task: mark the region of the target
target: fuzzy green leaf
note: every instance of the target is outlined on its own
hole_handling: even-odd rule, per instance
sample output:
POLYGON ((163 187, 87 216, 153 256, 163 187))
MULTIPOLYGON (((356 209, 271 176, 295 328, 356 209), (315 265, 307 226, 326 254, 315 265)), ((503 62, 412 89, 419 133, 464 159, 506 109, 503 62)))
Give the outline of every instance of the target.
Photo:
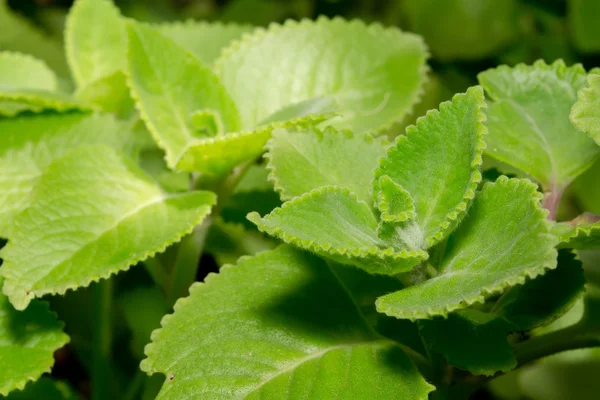
POLYGON ((561 250, 558 257, 557 268, 549 271, 542 276, 527 281, 524 285, 514 287, 504 294, 494 307, 492 312, 510 322, 523 331, 527 331, 537 327, 546 325, 561 316, 572 307, 575 302, 584 292, 585 279, 580 261, 569 251, 561 250))
POLYGON ((379 178, 378 186, 380 190, 378 194, 377 208, 381 211, 381 220, 387 222, 403 222, 415 218, 416 215, 415 210, 414 201, 408 192, 389 177, 389 176, 385 175, 379 178))
POLYGON ((600 14, 600 3, 595 0, 569 0, 567 3, 568 9, 567 14, 571 36, 576 47, 583 52, 596 52, 600 51, 600 26, 598 23, 598 17, 600 14))
POLYGON ((199 59, 204 65, 211 66, 219 56, 223 48, 225 48, 233 41, 240 38, 245 33, 250 32, 256 28, 250 25, 243 25, 231 23, 196 21, 189 20, 185 22, 181 22, 167 23, 156 26, 157 30, 191 53, 199 59))
POLYGON ((271 140, 267 143, 268 155, 268 162, 267 167, 270 171, 270 180, 274 182, 275 190, 280 193, 282 199, 287 200, 323 186, 333 186, 346 188, 356 195, 359 200, 371 203, 370 183, 379 158, 384 155, 386 142, 380 138, 374 139, 367 135, 354 135, 348 131, 339 132, 330 127, 322 131, 316 128, 312 127, 304 131, 288 131, 281 129, 275 130, 271 140))
POLYGON ((96 80, 77 90, 74 95, 76 99, 84 102, 98 106, 103 111, 126 117, 134 108, 134 103, 126 83, 126 77, 122 71, 118 71, 110 75, 96 80))
POLYGON ((559 248, 586 249, 600 249, 600 218, 597 216, 590 216, 584 214, 575 220, 575 224, 563 223, 559 223, 553 227, 553 233, 559 238, 559 248))
POLYGON ((215 64, 215 71, 235 101, 239 109, 243 129, 250 129, 271 115, 288 106, 307 100, 329 95, 341 108, 343 115, 329 122, 339 127, 346 127, 357 133, 386 128, 409 112, 418 99, 425 79, 425 61, 427 54, 425 46, 418 36, 401 32, 395 28, 385 28, 377 24, 367 25, 359 21, 348 22, 338 18, 332 20, 320 18, 316 21, 303 20, 299 22, 288 20, 283 25, 271 24, 267 30, 259 29, 227 48, 215 64))
POLYGON ((570 118, 574 126, 587 134, 600 146, 600 74, 594 74, 590 73, 587 79, 588 85, 578 92, 577 101, 571 110, 570 118))
POLYGON ((53 109, 59 111, 64 111, 76 109, 86 109, 87 107, 76 102, 64 93, 56 92, 58 84, 55 74, 42 62, 30 56, 18 53, 6 52, 0 52, 0 116, 12 116, 25 111, 40 112, 47 109, 53 109))
POLYGON ((18 309, 23 309, 34 298, 50 293, 63 293, 67 290, 83 286, 116 273, 163 250, 189 232, 206 217, 216 200, 212 192, 194 192, 170 195, 166 194, 132 162, 120 156, 111 148, 103 146, 84 146, 69 153, 51 164, 40 178, 32 194, 30 206, 15 218, 8 244, 0 252, 4 262, 0 274, 6 278, 4 292, 18 309))
POLYGON ((508 341, 507 337, 510 332, 516 330, 515 326, 502 319, 498 318, 494 315, 476 310, 464 310, 449 315, 447 319, 439 317, 421 322, 421 332, 425 340, 437 351, 444 355, 448 360, 450 364, 478 375, 493 375, 500 371, 506 372, 514 368, 517 364, 513 350, 508 341))
POLYGON ((49 377, 44 376, 35 382, 27 385, 23 391, 14 391, 10 393, 10 395, 2 399, 9 400, 77 400, 81 399, 73 389, 72 389, 67 382, 54 380, 49 377))
POLYGON ((478 194, 466 218, 447 241, 445 253, 437 268, 439 275, 422 283, 377 299, 377 307, 379 311, 398 318, 425 319, 435 316, 444 316, 451 312, 485 300, 486 295, 499 293, 512 286, 524 283, 527 277, 533 278, 556 266, 556 238, 550 234, 545 212, 540 205, 541 196, 534 185, 526 180, 512 179, 501 177, 494 183, 487 183, 478 194))
MULTIPOLYGON (((69 340, 68 336, 63 333, 63 325, 49 309, 47 303, 35 300, 22 312, 17 311, 10 303, 7 297, 0 294, 0 395, 6 395, 12 390, 24 388, 27 382, 36 380, 44 373, 49 372, 54 362, 53 353, 66 344, 69 340)), ((0 277, 0 287, 4 281, 0 277)))
POLYGON ((142 370, 151 373, 163 373, 168 377, 158 396, 159 400, 198 397, 205 399, 280 399, 291 398, 316 399, 329 398, 333 392, 341 398, 426 400, 433 387, 424 380, 400 348, 374 332, 357 306, 357 301, 323 260, 283 245, 276 250, 240 260, 237 266, 226 266, 216 275, 209 276, 205 283, 192 286, 189 297, 176 303, 174 314, 163 319, 161 329, 153 333, 151 344, 146 347, 147 359, 142 362, 142 370))
POLYGON ((125 26, 118 9, 110 0, 77 0, 70 10, 66 23, 65 34, 65 42, 67 59, 75 81, 78 87, 84 87, 100 79, 114 74, 125 69, 126 59, 127 40, 125 26))
POLYGON ((572 126, 569 120, 569 115, 571 108, 577 99, 577 92, 584 87, 586 80, 585 70, 579 64, 568 68, 560 59, 550 66, 539 60, 531 66, 520 64, 513 68, 503 66, 480 73, 478 77, 481 84, 485 89, 491 101, 488 105, 488 120, 487 153, 501 161, 520 169, 541 182, 546 190, 561 190, 595 161, 600 154, 600 147, 596 146, 592 139, 572 126))
POLYGON ((0 119, 0 170, 4 172, 0 180, 0 237, 8 237, 9 229, 13 218, 28 206, 31 192, 40 175, 51 162, 78 146, 88 144, 104 144, 129 153, 133 138, 129 126, 107 115, 61 114, 59 115, 45 115, 0 119))
MULTIPOLYGON (((407 135, 398 137, 396 144, 389 149, 386 157, 380 161, 380 166, 375 172, 373 197, 378 200, 381 189, 379 185, 381 176, 387 176, 409 194, 413 200, 415 217, 409 225, 395 228, 401 231, 410 231, 412 245, 416 248, 428 248, 444 239, 461 220, 474 196, 476 188, 482 177, 479 170, 482 163, 482 155, 484 147, 483 136, 486 130, 482 123, 485 118, 483 111, 485 106, 482 88, 473 86, 464 94, 455 95, 451 102, 441 103, 439 111, 429 111, 425 117, 418 119, 416 126, 407 127, 407 135)), ((399 232, 399 236, 405 236, 403 232, 399 232)))
POLYGON ((348 189, 326 186, 314 190, 285 203, 279 208, 262 218, 256 213, 249 214, 248 218, 257 225, 259 229, 286 242, 335 260, 341 263, 354 265, 371 273, 392 275, 409 270, 421 261, 427 258, 427 253, 420 250, 396 249, 378 237, 377 228, 377 220, 366 203, 358 200, 348 189))

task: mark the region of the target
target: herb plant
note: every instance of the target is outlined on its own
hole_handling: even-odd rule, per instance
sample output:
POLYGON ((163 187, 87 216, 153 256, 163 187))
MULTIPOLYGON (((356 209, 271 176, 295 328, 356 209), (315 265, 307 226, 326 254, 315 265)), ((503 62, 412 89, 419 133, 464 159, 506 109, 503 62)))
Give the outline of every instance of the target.
MULTIPOLYGON (((420 36, 380 25, 339 18, 292 20, 260 29, 245 25, 199 22, 148 24, 125 18, 110 0, 77 0, 66 20, 65 52, 70 78, 36 57, 12 51, 0 51, 0 236, 7 240, 0 252, 0 395, 10 398, 78 398, 73 389, 44 375, 54 364, 53 354, 69 342, 92 376, 91 398, 228 399, 464 399, 479 388, 511 378, 509 372, 561 351, 600 346, 600 299, 596 263, 589 250, 600 249, 600 212, 593 200, 579 217, 563 210, 571 192, 598 184, 592 167, 600 158, 600 72, 560 61, 501 66, 479 73, 478 83, 420 116, 420 103, 428 81, 428 49, 420 36), (217 261, 220 270, 195 283, 205 253, 217 261)), ((414 24, 424 24, 425 11, 415 5, 408 13, 414 24)), ((448 55, 470 49, 445 47, 448 55)))

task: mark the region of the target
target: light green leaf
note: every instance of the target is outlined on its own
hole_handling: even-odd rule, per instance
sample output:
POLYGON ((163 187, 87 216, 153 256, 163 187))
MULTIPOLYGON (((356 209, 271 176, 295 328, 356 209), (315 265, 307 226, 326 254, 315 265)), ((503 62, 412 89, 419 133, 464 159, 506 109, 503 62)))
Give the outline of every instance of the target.
POLYGON ((377 208, 381 211, 381 220, 387 222, 403 222, 415 218, 416 214, 415 213, 414 201, 408 192, 395 182, 389 177, 389 176, 385 175, 379 178, 378 186, 380 190, 378 194, 377 208))
POLYGON ((584 292, 585 279, 580 261, 569 251, 561 250, 558 255, 557 268, 549 271, 543 275, 528 281, 523 285, 514 287, 505 293, 495 305, 492 312, 515 325, 522 331, 527 331, 540 326, 544 326, 555 320, 567 312, 584 292))
POLYGON ((24 54, 12 52, 0 52, 0 92, 7 90, 21 89, 25 90, 29 89, 34 90, 56 91, 58 87, 57 79, 53 71, 43 62, 31 56, 24 54))
MULTIPOLYGON (((0 293, 0 358, 1 362, 0 375, 0 395, 6 395, 12 390, 24 388, 27 382, 37 380, 44 372, 49 372, 54 362, 53 353, 66 344, 69 340, 68 336, 63 333, 63 325, 49 309, 47 303, 35 300, 22 312, 16 311, 5 296, 0 293)), ((0 287, 4 281, 0 277, 0 287)), ((4 265, 0 270, 6 269, 4 265)))
POLYGON ((436 57, 443 60, 454 59, 479 59, 494 55, 514 38, 519 31, 517 10, 519 5, 517 0, 498 0, 490 1, 468 0, 419 0, 402 2, 404 15, 412 31, 422 35, 436 57))
POLYGON ((32 194, 30 206, 15 218, 8 244, 0 252, 0 256, 5 260, 0 272, 5 279, 4 292, 18 309, 24 309, 32 298, 51 293, 63 294, 66 290, 83 286, 116 273, 163 250, 169 245, 178 241, 206 217, 216 200, 212 192, 194 192, 170 195, 166 194, 132 162, 120 156, 111 148, 103 146, 84 146, 69 153, 51 164, 40 178, 32 194))
POLYGON ((211 22, 189 20, 184 22, 178 22, 161 24, 156 26, 157 30, 191 53, 201 61, 204 65, 211 66, 219 56, 223 48, 227 47, 231 42, 241 37, 245 33, 250 32, 256 28, 250 25, 242 25, 233 23, 211 22))
POLYGON ((391 28, 385 28, 378 24, 367 25, 359 21, 348 22, 338 18, 330 20, 322 17, 315 21, 303 20, 299 22, 288 20, 283 25, 271 24, 267 30, 259 29, 227 48, 215 63, 215 71, 237 104, 243 129, 251 129, 269 116, 288 106, 307 100, 327 96, 331 97, 340 107, 343 115, 331 121, 335 126, 348 128, 357 133, 373 130, 385 129, 408 113, 419 98, 425 78, 425 62, 427 51, 420 37, 391 28))
POLYGON ((50 163, 76 147, 86 144, 104 144, 131 154, 131 146, 133 139, 129 126, 108 115, 62 114, 45 115, 0 119, 0 170, 4 172, 0 178, 0 237, 8 237, 12 219, 29 205, 31 192, 40 175, 50 163))
POLYGON ((482 123, 485 119, 484 111, 485 105, 482 88, 473 86, 464 94, 455 95, 452 101, 441 103, 439 111, 429 111, 425 117, 418 119, 417 125, 407 128, 407 135, 398 137, 396 144, 389 149, 386 157, 381 160, 379 168, 375 172, 373 196, 378 201, 380 191, 379 178, 386 175, 413 198, 415 218, 408 225, 397 227, 399 236, 405 236, 410 233, 412 245, 416 248, 425 248, 430 247, 444 239, 461 220, 475 194, 476 187, 482 178, 480 171, 484 146, 483 136, 487 132, 482 123))
POLYGON ((62 77, 68 77, 68 69, 60 40, 48 36, 48 34, 40 31, 26 19, 18 14, 11 11, 7 0, 0 0, 0 37, 0 49, 11 51, 24 52, 45 61, 50 67, 62 77))
POLYGON ((515 326, 491 314, 476 310, 464 310, 449 315, 447 319, 439 317, 434 319, 421 322, 421 332, 426 341, 437 351, 444 355, 451 364, 474 374, 491 376, 500 371, 506 372, 516 367, 517 363, 513 350, 508 341, 507 337, 510 332, 516 330, 515 326))
POLYGON ((368 324, 349 291, 323 260, 283 245, 276 250, 240 260, 237 266, 226 266, 216 275, 210 275, 205 283, 192 286, 189 297, 176 303, 174 314, 163 319, 161 329, 152 334, 153 343, 146 347, 147 359, 142 362, 142 370, 151 373, 163 373, 168 377, 157 399, 176 399, 198 397, 205 399, 280 399, 294 397, 309 399, 329 398, 333 392, 340 398, 425 400, 433 387, 424 380, 399 347, 375 333, 368 324))
POLYGON ((134 102, 130 95, 126 82, 126 77, 122 71, 118 71, 113 74, 89 83, 75 92, 75 98, 85 103, 92 104, 98 107, 105 112, 114 113, 122 117, 127 117, 130 112, 134 109, 134 102))
POLYGON ((512 179, 501 177, 494 183, 486 183, 469 210, 468 216, 448 239, 444 255, 437 267, 438 275, 422 283, 379 298, 376 303, 378 311, 398 318, 415 319, 426 319, 436 316, 444 316, 451 312, 485 300, 486 295, 499 293, 512 286, 525 283, 527 277, 533 278, 556 267, 556 238, 548 232, 549 228, 546 213, 540 206, 541 196, 534 185, 526 180, 512 179))
POLYGON ((600 74, 594 74, 590 73, 587 78, 588 85, 580 90, 577 96, 577 101, 571 110, 570 117, 574 126, 587 134, 600 146, 600 74))
POLYGON ((315 127, 310 127, 304 131, 279 129, 274 131, 271 139, 267 144, 268 151, 267 155, 268 161, 267 167, 270 171, 269 179, 274 183, 275 190, 280 193, 282 199, 287 200, 323 186, 333 186, 346 188, 361 200, 370 204, 372 200, 370 192, 370 183, 379 158, 384 155, 386 142, 381 138, 374 139, 368 135, 353 134, 349 131, 339 132, 332 128, 327 128, 323 131, 315 127))
POLYGON ((27 385, 23 391, 13 391, 4 399, 7 400, 74 400, 79 400, 80 398, 67 382, 53 380, 49 377, 44 376, 35 382, 27 385))
POLYGON ((84 87, 100 79, 114 74, 125 69, 127 41, 124 23, 118 10, 111 0, 77 0, 71 8, 66 22, 65 33, 65 48, 68 62, 75 81, 78 87, 84 87))
POLYGON ((531 66, 520 64, 513 68, 503 66, 480 73, 477 77, 491 99, 487 110, 489 134, 486 139, 488 154, 499 160, 522 170, 542 183, 546 190, 562 190, 576 177, 588 168, 600 156, 600 149, 589 137, 572 126, 569 120, 569 113, 577 98, 577 92, 585 86, 586 72, 579 64, 568 68, 560 59, 550 66, 539 60, 531 66))
POLYGON ((192 117, 199 111, 209 110, 219 115, 225 132, 233 132, 239 128, 239 118, 235 105, 214 74, 189 53, 150 27, 131 22, 128 26, 129 36, 129 84, 141 115, 158 144, 166 151, 168 164, 170 168, 193 169, 196 156, 202 155, 196 145, 201 146, 213 141, 220 144, 222 140, 232 141, 239 137, 214 137, 200 141, 207 136, 207 131, 196 126, 192 117))
POLYGON ((600 3, 595 0, 569 0, 567 3, 567 16, 573 42, 580 51, 591 53, 600 51, 600 27, 597 19, 600 14, 600 3))
POLYGON ((558 238, 560 242, 558 247, 561 248, 584 249, 600 249, 600 218, 595 215, 584 214, 577 218, 571 223, 559 223, 553 227, 553 232, 558 238))
POLYGON ((247 218, 255 223, 261 231, 277 237, 285 242, 330 258, 340 263, 353 265, 372 273, 392 275, 409 270, 421 261, 427 258, 427 253, 421 250, 410 250, 406 248, 395 248, 378 237, 377 228, 377 220, 366 203, 357 199, 348 189, 326 186, 314 190, 285 203, 279 208, 262 218, 256 213, 250 213, 247 218))

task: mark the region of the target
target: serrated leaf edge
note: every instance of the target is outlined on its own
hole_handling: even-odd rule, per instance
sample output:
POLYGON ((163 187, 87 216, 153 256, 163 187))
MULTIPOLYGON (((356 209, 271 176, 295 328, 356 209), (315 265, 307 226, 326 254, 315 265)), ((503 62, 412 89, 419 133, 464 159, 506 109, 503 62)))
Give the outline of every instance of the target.
POLYGON ((393 127, 396 123, 400 123, 406 115, 410 115, 421 100, 425 91, 424 85, 427 80, 430 69, 426 62, 430 56, 429 50, 423 38, 419 35, 409 32, 402 31, 397 27, 387 27, 378 22, 373 22, 368 24, 361 20, 357 19, 348 20, 338 16, 331 18, 321 15, 315 20, 304 18, 299 20, 287 19, 282 23, 271 22, 266 28, 262 27, 258 27, 252 32, 243 34, 241 38, 235 39, 226 47, 222 49, 221 54, 214 63, 213 70, 218 77, 222 74, 223 65, 231 55, 244 48, 262 40, 272 34, 277 34, 280 30, 299 28, 308 28, 329 23, 334 24, 341 24, 365 28, 371 33, 379 37, 384 37, 388 39, 392 42, 397 41, 400 36, 405 37, 409 37, 413 40, 417 41, 423 52, 423 62, 420 73, 421 84, 415 92, 411 105, 406 110, 389 121, 369 131, 371 133, 375 135, 386 131, 393 127))
MULTIPOLYGON (((50 355, 48 358, 48 362, 44 362, 45 367, 43 371, 35 374, 30 374, 24 377, 23 377, 12 386, 3 390, 0 382, 0 396, 7 396, 10 392, 18 390, 22 392, 28 383, 37 381, 44 373, 50 373, 55 363, 53 351, 50 355)), ((64 331, 65 323, 58 318, 57 313, 50 309, 50 306, 48 302, 41 300, 35 300, 40 303, 44 309, 44 311, 52 315, 58 323, 62 332, 63 339, 57 346, 58 350, 70 342, 70 338, 64 331)))
POLYGON ((571 247, 570 244, 572 241, 583 237, 591 237, 591 235, 597 232, 600 234, 600 222, 590 224, 586 225, 578 225, 574 227, 574 229, 567 232, 563 234, 558 235, 559 243, 557 247, 560 248, 578 248, 576 247, 571 247))
MULTIPOLYGON (((385 197, 383 191, 380 191, 378 195, 378 199, 376 204, 378 209, 381 213, 381 220, 386 222, 393 223, 404 222, 412 219, 416 217, 416 214, 414 206, 414 201, 408 192, 403 189, 408 195, 410 200, 410 210, 395 214, 390 214, 390 205, 388 201, 385 197)), ((386 177, 393 183, 401 187, 401 186, 396 183, 387 175, 383 175, 378 179, 380 180, 386 177)))
MULTIPOLYGON (((411 250, 409 251, 405 249, 398 251, 390 247, 383 249, 377 247, 345 248, 336 248, 331 245, 325 244, 318 244, 311 240, 302 240, 286 233, 280 228, 266 228, 262 223, 263 218, 256 212, 250 212, 247 217, 250 221, 254 223, 261 232, 280 238, 283 242, 317 253, 325 253, 352 258, 362 258, 373 256, 383 260, 388 259, 397 260, 414 258, 427 259, 427 253, 421 250, 411 250)), ((347 195, 355 201, 359 202, 355 194, 345 188, 341 188, 336 186, 324 186, 312 190, 285 203, 281 206, 272 211, 269 215, 282 213, 288 208, 298 203, 302 203, 307 199, 325 193, 342 193, 347 195)))
POLYGON ((510 277, 493 286, 482 288, 478 294, 470 297, 465 296, 460 300, 454 304, 446 304, 442 309, 434 309, 430 307, 424 312, 415 311, 413 312, 392 312, 390 308, 381 304, 381 299, 387 295, 379 297, 376 301, 376 305, 377 311, 399 319, 408 319, 414 322, 423 319, 430 319, 437 316, 447 318, 448 314, 455 311, 470 307, 476 304, 483 304, 487 298, 504 292, 505 290, 518 285, 523 285, 528 279, 533 279, 544 274, 548 271, 557 268, 557 250, 554 248, 559 240, 554 235, 550 233, 551 222, 546 219, 549 212, 540 205, 543 198, 543 194, 537 191, 537 186, 527 179, 509 178, 505 176, 501 176, 494 182, 489 182, 484 185, 494 185, 499 183, 504 184, 509 181, 516 181, 522 186, 526 186, 530 189, 534 190, 531 201, 535 207, 535 213, 538 214, 543 223, 547 228, 545 233, 538 235, 545 237, 554 244, 547 252, 544 258, 546 260, 538 266, 523 271, 521 275, 510 277))
MULTIPOLYGON (((588 85, 579 90, 577 94, 577 100, 571 109, 570 116, 570 121, 576 128, 589 136, 594 142, 600 146, 600 130, 596 133, 592 132, 584 127, 578 120, 578 115, 581 107, 585 107, 585 103, 587 102, 587 98, 592 97, 595 95, 600 99, 600 70, 596 69, 592 69, 586 78, 588 85)), ((600 107, 597 111, 597 117, 600 121, 600 107)))

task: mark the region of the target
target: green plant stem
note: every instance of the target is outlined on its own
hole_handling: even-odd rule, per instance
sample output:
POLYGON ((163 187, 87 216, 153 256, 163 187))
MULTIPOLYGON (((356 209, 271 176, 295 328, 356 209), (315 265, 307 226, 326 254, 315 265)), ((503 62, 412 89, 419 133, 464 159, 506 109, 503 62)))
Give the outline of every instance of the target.
POLYGON ((587 330, 585 324, 577 324, 570 327, 532 338, 515 346, 515 352, 518 364, 518 368, 533 361, 565 351, 600 346, 600 335, 594 332, 587 330))
POLYGON ((94 289, 94 312, 92 370, 92 400, 102 400, 111 398, 111 393, 110 389, 112 381, 111 376, 110 358, 112 339, 112 326, 111 322, 112 314, 112 298, 114 281, 109 279, 99 281, 94 289))

